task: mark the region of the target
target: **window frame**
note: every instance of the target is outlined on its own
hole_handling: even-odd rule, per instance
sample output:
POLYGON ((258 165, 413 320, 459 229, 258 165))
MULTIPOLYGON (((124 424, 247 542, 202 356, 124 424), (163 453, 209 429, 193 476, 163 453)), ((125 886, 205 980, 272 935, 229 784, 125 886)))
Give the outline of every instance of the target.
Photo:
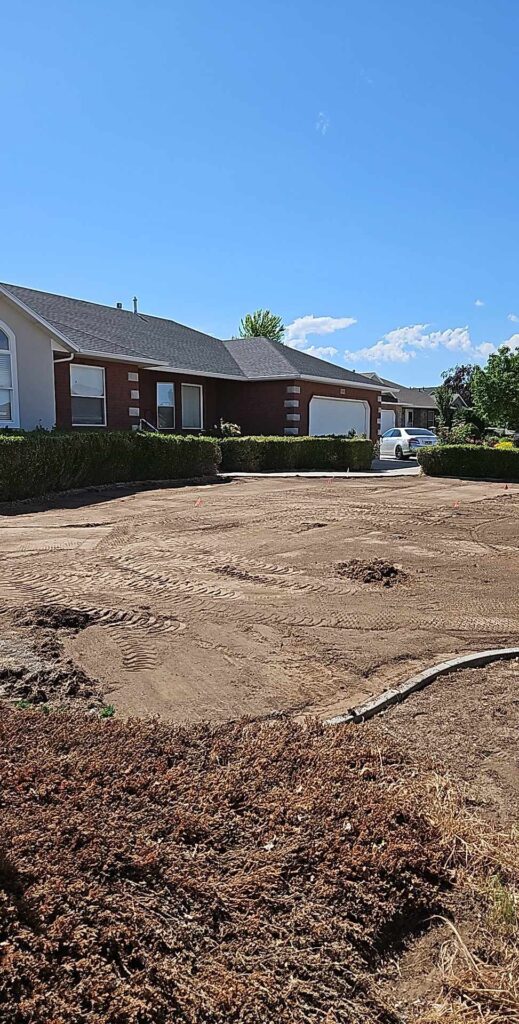
POLYGON ((161 380, 156 382, 156 426, 159 431, 170 430, 176 430, 176 405, 175 382, 173 381, 161 380), (159 388, 162 385, 170 386, 172 388, 173 400, 173 406, 159 406, 158 396, 159 388), (165 428, 159 426, 159 408, 173 408, 173 426, 165 428))
POLYGON ((70 363, 69 378, 69 386, 71 405, 70 409, 71 413, 71 426, 74 427, 102 428, 107 426, 107 404, 106 381, 106 367, 93 364, 83 364, 73 361, 70 363), (72 395, 72 373, 74 369, 96 369, 102 371, 103 387, 103 396, 76 395, 72 395), (102 398, 104 415, 102 423, 74 422, 72 400, 77 397, 84 398, 102 398))
POLYGON ((13 331, 4 321, 0 320, 0 330, 6 335, 8 343, 8 350, 0 350, 2 352, 7 351, 10 357, 11 386, 8 388, 1 388, 11 393, 11 416, 9 420, 0 420, 0 428, 16 428, 20 427, 19 410, 18 379, 17 374, 16 341, 16 337, 13 331))
POLYGON ((181 385, 181 410, 182 430, 193 430, 200 431, 204 429, 204 410, 203 401, 204 397, 203 390, 203 385, 184 382, 181 385), (186 425, 184 421, 184 403, 183 396, 184 388, 194 388, 198 389, 200 396, 199 406, 200 410, 200 426, 186 425))

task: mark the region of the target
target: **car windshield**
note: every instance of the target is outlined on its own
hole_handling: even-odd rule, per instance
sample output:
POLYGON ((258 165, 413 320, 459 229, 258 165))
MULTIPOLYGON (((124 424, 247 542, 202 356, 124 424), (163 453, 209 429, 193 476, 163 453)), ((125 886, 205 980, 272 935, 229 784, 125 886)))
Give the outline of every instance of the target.
POLYGON ((410 436, 435 436, 433 432, 427 429, 417 428, 406 428, 406 433, 410 436))

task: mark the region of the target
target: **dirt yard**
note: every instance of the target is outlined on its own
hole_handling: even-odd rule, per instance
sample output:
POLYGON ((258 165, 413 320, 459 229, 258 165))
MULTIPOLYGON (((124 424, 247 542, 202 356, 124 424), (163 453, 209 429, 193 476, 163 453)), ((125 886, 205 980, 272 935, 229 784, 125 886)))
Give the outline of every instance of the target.
MULTIPOLYGON (((0 606, 0 667, 8 681, 23 667, 22 689, 56 670, 80 673, 82 692, 101 692, 119 716, 156 714, 173 721, 223 721, 240 717, 309 711, 322 716, 338 713, 426 665, 455 653, 516 643, 519 630, 519 488, 497 484, 449 482, 415 477, 389 480, 246 480, 211 487, 89 493, 41 506, 20 506, 0 516, 1 601, 0 606), (33 611, 44 604, 64 607, 63 620, 51 622, 33 611), (70 617, 71 607, 88 614, 70 617)), ((49 697, 43 685, 40 700, 49 697)))

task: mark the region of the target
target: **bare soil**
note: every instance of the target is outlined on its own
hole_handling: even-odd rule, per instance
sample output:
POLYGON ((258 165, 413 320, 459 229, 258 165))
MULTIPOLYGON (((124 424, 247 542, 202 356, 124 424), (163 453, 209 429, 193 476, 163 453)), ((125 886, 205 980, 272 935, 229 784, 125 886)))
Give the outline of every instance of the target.
POLYGON ((456 785, 462 787, 468 804, 479 815, 506 829, 519 824, 519 660, 499 661, 483 668, 467 669, 439 678, 424 690, 408 698, 404 703, 393 708, 377 720, 377 727, 385 737, 390 738, 421 767, 429 763, 437 766, 443 776, 448 775, 456 785))
POLYGON ((256 479, 205 488, 99 492, 16 509, 0 518, 0 667, 36 670, 69 661, 98 685, 119 716, 155 714, 175 722, 230 719, 310 712, 324 717, 338 713, 431 663, 459 652, 516 643, 519 630, 519 488, 493 484, 412 478, 385 480, 256 479), (337 565, 354 559, 372 564, 380 559, 405 574, 405 582, 393 587, 338 575, 337 565))

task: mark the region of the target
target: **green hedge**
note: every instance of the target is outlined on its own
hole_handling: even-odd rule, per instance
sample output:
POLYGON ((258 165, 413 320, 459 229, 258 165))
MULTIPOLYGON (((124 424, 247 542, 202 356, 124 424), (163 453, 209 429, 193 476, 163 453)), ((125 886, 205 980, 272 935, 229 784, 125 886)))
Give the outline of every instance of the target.
POLYGON ((0 500, 11 500, 39 496, 47 493, 79 487, 119 482, 213 476, 217 471, 220 459, 220 452, 217 441, 211 438, 130 432, 89 432, 46 434, 42 433, 22 436, 0 435, 0 500))
POLYGON ((351 439, 339 437, 246 437, 221 438, 220 443, 222 454, 222 471, 233 472, 283 471, 306 470, 370 470, 374 453, 374 444, 369 440, 357 438, 351 439))
POLYGON ((519 450, 501 450, 480 445, 439 445, 434 447, 420 449, 417 454, 418 461, 425 473, 432 476, 448 476, 515 481, 519 481, 519 450))

